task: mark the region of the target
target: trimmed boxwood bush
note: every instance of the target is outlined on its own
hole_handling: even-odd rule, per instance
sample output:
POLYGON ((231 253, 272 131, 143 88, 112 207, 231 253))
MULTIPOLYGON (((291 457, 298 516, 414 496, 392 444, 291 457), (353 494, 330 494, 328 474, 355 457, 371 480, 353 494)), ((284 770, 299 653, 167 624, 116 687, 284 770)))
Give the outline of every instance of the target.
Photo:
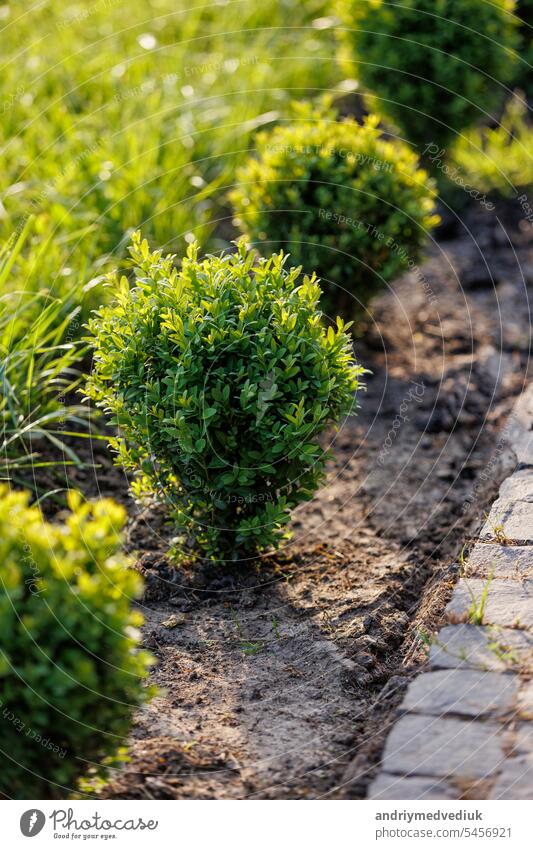
POLYGON ((444 146, 458 132, 490 114, 503 98, 499 83, 510 79, 513 73, 512 49, 516 46, 516 20, 512 17, 515 0, 366 0, 336 0, 339 16, 346 27, 342 36, 357 64, 356 75, 368 93, 376 95, 379 110, 390 116, 409 139, 419 145, 419 153, 431 142, 444 146))
POLYGON ((362 126, 350 119, 339 122, 317 116, 316 120, 305 120, 258 134, 256 138, 256 153, 237 173, 238 185, 230 194, 241 227, 255 243, 264 243, 264 250, 284 248, 305 271, 316 270, 328 295, 323 307, 329 311, 337 307, 347 312, 349 305, 359 313, 375 292, 418 258, 429 230, 438 220, 434 215, 434 187, 426 172, 418 167, 418 159, 406 144, 382 139, 376 116, 369 116, 362 126))
POLYGON ((170 503, 187 551, 196 548, 209 557, 237 557, 242 552, 255 552, 280 541, 292 507, 312 496, 321 478, 326 456, 316 437, 331 423, 350 413, 362 369, 353 362, 350 340, 339 318, 337 328, 324 329, 317 306, 321 290, 314 276, 301 278, 299 268, 287 270, 283 254, 257 260, 241 241, 237 253, 197 259, 197 245, 191 245, 179 271, 173 266, 173 257, 150 251, 137 233, 130 251, 135 264, 135 287, 122 278, 115 302, 101 309, 90 322, 94 348, 94 364, 87 391, 90 398, 113 415, 120 434, 114 442, 119 462, 135 473, 134 494, 154 496, 170 503))
POLYGON ((136 626, 141 622, 140 614, 131 612, 130 599, 140 591, 139 577, 126 567, 128 560, 117 552, 126 512, 109 499, 90 504, 73 492, 69 497, 71 512, 63 524, 45 524, 38 508, 28 506, 28 494, 10 491, 2 484, 0 491, 0 706, 2 769, 0 773, 0 793, 12 798, 65 798, 88 768, 119 755, 133 710, 150 694, 140 681, 146 674, 149 656, 137 650, 136 626))

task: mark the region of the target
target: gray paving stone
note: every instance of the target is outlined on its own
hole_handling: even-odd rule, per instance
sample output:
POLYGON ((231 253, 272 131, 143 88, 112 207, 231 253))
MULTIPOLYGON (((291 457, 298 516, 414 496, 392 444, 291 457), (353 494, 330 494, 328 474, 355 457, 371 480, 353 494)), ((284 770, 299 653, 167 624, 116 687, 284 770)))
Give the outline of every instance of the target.
POLYGON ((495 540, 500 534, 510 542, 533 544, 533 504, 525 501, 509 501, 498 499, 493 505, 488 517, 480 533, 480 539, 495 540))
POLYGON ((529 800, 533 799, 533 755, 524 755, 526 756, 508 758, 503 766, 502 771, 491 793, 491 799, 520 800, 529 800))
POLYGON ((395 774, 408 775, 414 774, 443 778, 455 776, 467 781, 483 778, 493 774, 501 765, 503 759, 501 726, 497 723, 465 720, 452 717, 443 718, 408 714, 397 722, 387 740, 382 763, 384 771, 395 774))
POLYGON ((520 680, 517 675, 463 669, 426 672, 414 679, 408 689, 401 708, 409 712, 429 714, 436 716, 451 714, 475 717, 502 716, 511 712, 515 706, 520 680))
MULTIPOLYGON (((496 578, 489 584, 483 615, 483 625, 499 625, 507 627, 533 628, 533 581, 529 580, 521 582, 496 578)), ((452 623, 467 621, 468 612, 473 602, 472 597, 479 605, 487 582, 482 579, 474 578, 468 580, 462 579, 458 582, 451 599, 446 609, 446 613, 452 623)))
POLYGON ((486 543, 478 543, 473 548, 469 555, 465 568, 465 577, 476 577, 487 578, 492 574, 496 577, 522 579, 533 575, 533 546, 508 546, 486 543))
POLYGON ((509 501, 516 500, 529 502, 533 502, 533 469, 528 468, 524 469, 520 469, 505 479, 500 488, 499 495, 499 499, 503 501, 509 501))
POLYGON ((506 442, 516 455, 517 463, 525 465, 533 465, 533 431, 531 431, 531 424, 533 420, 533 386, 529 386, 518 400, 514 407, 513 411, 506 428, 506 442))
POLYGON ((368 794, 368 799, 395 800, 445 800, 458 798, 458 792, 449 783, 425 777, 407 777, 388 774, 383 772, 374 780, 370 786, 368 794))
POLYGON ((533 720, 533 680, 530 680, 522 686, 518 695, 517 706, 518 713, 521 719, 533 720))
POLYGON ((518 427, 512 429, 512 438, 507 443, 516 456, 516 460, 519 465, 528 466, 532 465, 533 461, 533 447, 531 434, 526 432, 523 428, 518 427))
POLYGON ((517 469, 504 483, 465 567, 466 578, 460 579, 446 610, 451 624, 442 628, 429 652, 429 669, 411 683, 400 709, 405 712, 388 736, 381 771, 370 787, 371 799, 437 799, 458 798, 460 788, 477 785, 484 798, 488 786, 492 799, 533 799, 533 682, 521 673, 533 670, 533 473, 533 384, 521 396, 509 421, 504 437, 517 459, 517 469), (481 625, 469 622, 473 604, 479 606, 487 589, 481 625), (503 545, 500 536, 515 544, 503 545))
POLYGON ((527 722, 518 722, 508 736, 507 747, 510 753, 518 755, 529 755, 533 754, 533 723, 527 722))
POLYGON ((432 668, 439 669, 473 668, 488 671, 504 671, 515 666, 533 664, 533 636, 523 631, 507 628, 478 626, 467 624, 445 626, 439 633, 430 650, 429 663, 432 668))

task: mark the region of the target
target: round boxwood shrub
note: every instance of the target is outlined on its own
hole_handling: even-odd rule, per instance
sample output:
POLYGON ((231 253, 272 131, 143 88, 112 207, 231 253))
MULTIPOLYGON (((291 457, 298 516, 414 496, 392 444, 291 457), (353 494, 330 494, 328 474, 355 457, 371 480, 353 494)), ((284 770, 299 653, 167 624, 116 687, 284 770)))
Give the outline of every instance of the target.
POLYGON ((73 492, 69 499, 71 511, 63 524, 45 524, 38 508, 29 506, 27 493, 9 491, 5 485, 0 486, 0 702, 2 766, 0 777, 0 793, 12 798, 64 798, 75 789, 77 781, 93 764, 111 763, 120 753, 133 711, 151 692, 141 684, 150 658, 137 649, 136 629, 142 618, 130 610, 130 598, 140 591, 139 576, 127 567, 127 558, 117 553, 125 514, 123 508, 106 499, 90 505, 73 492))
POLYGON ((377 98, 379 110, 389 115, 410 140, 419 145, 420 153, 430 142, 446 146, 456 133, 478 121, 497 106, 502 98, 500 83, 511 78, 513 71, 512 51, 516 44, 516 21, 513 17, 514 0, 364 0, 336 0, 339 16, 346 28, 341 35, 357 65, 356 75, 366 90, 377 98))
POLYGON ((321 290, 314 276, 301 279, 299 269, 286 270, 283 254, 258 260, 241 240, 236 253, 197 259, 197 245, 190 246, 178 272, 172 258, 150 250, 137 233, 131 249, 136 279, 133 289, 123 277, 115 302, 101 309, 90 322, 94 348, 93 370, 88 383, 88 396, 113 415, 120 434, 114 442, 119 462, 136 474, 133 489, 136 496, 155 496, 170 503, 186 552, 197 550, 209 558, 234 557, 279 543, 292 507, 311 497, 322 475, 326 454, 316 438, 328 425, 351 412, 361 370, 353 361, 350 340, 340 319, 336 328, 324 329, 317 306, 321 290))
POLYGON ((347 312, 350 307, 359 313, 377 290, 418 259, 429 230, 439 220, 434 214, 434 186, 426 172, 418 167, 418 159, 406 144, 384 140, 378 128, 379 118, 370 115, 362 126, 350 119, 339 122, 318 117, 261 133, 256 137, 256 155, 248 160, 237 173, 238 184, 231 194, 239 225, 252 241, 265 244, 265 249, 284 249, 306 270, 316 270, 328 296, 323 307, 329 311, 335 307, 347 312))

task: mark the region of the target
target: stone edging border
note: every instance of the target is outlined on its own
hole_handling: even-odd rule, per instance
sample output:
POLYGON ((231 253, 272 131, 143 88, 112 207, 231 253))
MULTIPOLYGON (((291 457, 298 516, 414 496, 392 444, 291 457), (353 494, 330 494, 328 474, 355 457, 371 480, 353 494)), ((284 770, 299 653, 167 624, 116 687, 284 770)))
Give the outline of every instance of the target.
POLYGON ((506 442, 516 456, 516 468, 504 483, 466 563, 446 610, 448 624, 441 629, 431 647, 427 669, 412 681, 399 709, 400 715, 388 737, 378 774, 370 786, 367 798, 380 800, 513 799, 533 799, 533 632, 533 384, 519 397, 506 428, 506 442))

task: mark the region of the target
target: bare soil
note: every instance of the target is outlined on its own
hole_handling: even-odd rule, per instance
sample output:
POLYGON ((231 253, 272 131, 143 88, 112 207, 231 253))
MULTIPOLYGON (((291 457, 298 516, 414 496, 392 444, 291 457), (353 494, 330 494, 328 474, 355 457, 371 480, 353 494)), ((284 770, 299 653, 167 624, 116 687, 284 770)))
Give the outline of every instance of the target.
MULTIPOLYGON (((510 206, 490 215, 473 206, 459 224, 450 217, 420 274, 408 274, 381 297, 356 348, 359 358, 371 371, 358 415, 330 436, 333 455, 327 481, 314 500, 294 513, 293 538, 278 554, 231 567, 174 568, 165 557, 170 531, 161 510, 145 510, 132 519, 128 538, 146 582, 144 641, 159 659, 152 675, 161 693, 137 715, 131 738, 131 761, 114 775, 102 794, 108 798, 362 798, 376 767, 388 728, 407 682, 425 660, 425 634, 436 630, 456 575, 460 548, 475 533, 513 458, 500 435, 507 415, 527 376, 531 322, 528 298, 533 284, 533 268, 528 230, 520 223, 518 211, 510 206)), ((95 474, 99 492, 125 498, 124 478, 105 469, 95 474)), ((86 473, 73 472, 71 483, 88 485, 86 473)))

